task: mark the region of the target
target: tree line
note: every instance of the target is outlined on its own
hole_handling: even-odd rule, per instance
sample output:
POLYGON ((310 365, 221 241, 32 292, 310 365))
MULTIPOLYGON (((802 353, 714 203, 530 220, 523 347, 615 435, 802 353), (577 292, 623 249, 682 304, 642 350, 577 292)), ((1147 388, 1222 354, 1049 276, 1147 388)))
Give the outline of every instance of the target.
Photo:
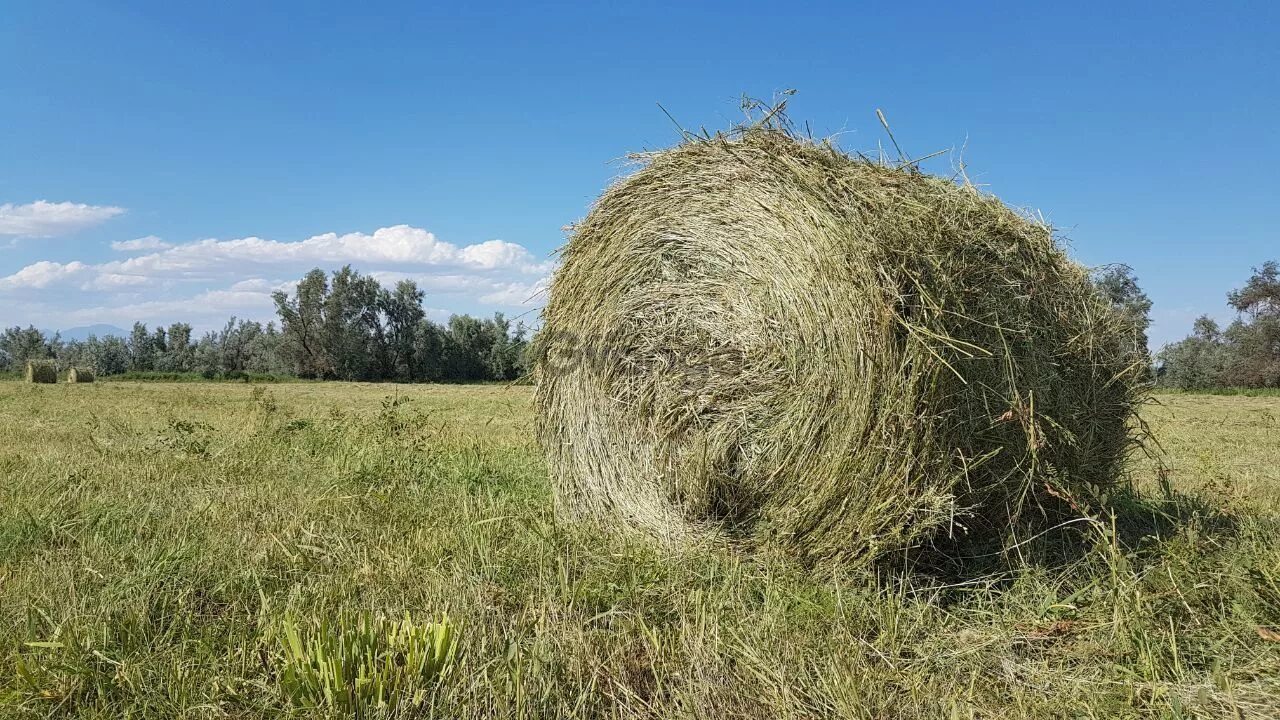
POLYGON ((1228 303, 1236 312, 1236 318, 1224 328, 1207 314, 1195 320, 1191 334, 1183 340, 1166 345, 1154 354, 1147 353, 1151 302, 1141 289, 1131 269, 1124 265, 1108 266, 1093 274, 1094 285, 1131 329, 1136 349, 1150 358, 1151 377, 1156 386, 1190 390, 1249 389, 1280 388, 1280 262, 1268 261, 1255 268, 1244 286, 1227 294, 1228 303))
POLYGON ((347 266, 329 275, 317 268, 306 274, 293 293, 274 292, 277 320, 265 323, 232 318, 221 328, 196 337, 187 322, 152 328, 138 321, 126 337, 90 337, 85 340, 65 340, 32 327, 11 327, 0 333, 0 370, 20 370, 28 360, 54 360, 60 367, 85 366, 104 376, 131 373, 181 374, 198 373, 208 378, 247 378, 256 374, 334 380, 424 382, 458 382, 517 379, 525 373, 529 355, 528 328, 497 313, 491 319, 456 314, 443 324, 427 319, 423 303, 425 295, 412 280, 402 280, 389 290, 347 266))
POLYGON ((1225 329, 1207 315, 1197 319, 1189 336, 1164 348, 1157 356, 1157 371, 1161 384, 1183 389, 1242 388, 1280 388, 1280 263, 1269 261, 1256 268, 1244 286, 1228 293, 1227 300, 1238 316, 1225 329))
MULTIPOLYGON (((498 314, 489 319, 457 314, 441 325, 425 317, 423 291, 411 280, 400 281, 391 289, 347 266, 330 274, 315 268, 298 281, 294 293, 273 293, 277 319, 266 324, 232 318, 220 329, 195 337, 189 323, 179 323, 151 328, 136 322, 127 337, 91 337, 84 341, 64 340, 31 327, 11 327, 0 333, 0 370, 20 370, 28 360, 52 359, 62 367, 86 366, 105 376, 126 373, 198 373, 206 377, 234 378, 267 375, 337 380, 420 382, 456 382, 517 379, 525 375, 532 356, 527 328, 498 314)), ((1272 260, 1255 269, 1244 286, 1226 296, 1238 317, 1225 328, 1206 315, 1196 320, 1189 337, 1164 347, 1152 357, 1152 377, 1158 385, 1183 389, 1280 388, 1280 264, 1272 260)), ((1132 328, 1135 350, 1146 353, 1151 304, 1129 267, 1105 266, 1093 275, 1094 286, 1132 328)))

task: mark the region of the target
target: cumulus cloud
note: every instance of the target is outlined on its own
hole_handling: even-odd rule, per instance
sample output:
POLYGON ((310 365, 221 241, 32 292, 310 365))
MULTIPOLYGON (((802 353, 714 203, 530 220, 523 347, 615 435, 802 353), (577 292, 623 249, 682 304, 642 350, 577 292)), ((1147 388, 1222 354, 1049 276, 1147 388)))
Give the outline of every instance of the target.
POLYGON ((526 272, 544 272, 550 267, 543 264, 538 264, 527 250, 522 246, 500 240, 492 240, 463 248, 458 255, 464 264, 483 269, 508 268, 518 268, 526 272))
MULTIPOLYGON (((289 242, 259 238, 207 239, 173 245, 153 236, 112 243, 112 248, 132 256, 96 264, 40 261, 0 278, 0 304, 16 309, 32 301, 66 309, 61 312, 40 311, 42 315, 56 314, 78 324, 83 321, 125 323, 189 318, 197 326, 206 319, 213 326, 230 314, 268 320, 275 314, 270 294, 277 289, 292 292, 299 277, 315 266, 331 271, 347 263, 388 287, 403 279, 413 279, 434 303, 431 315, 443 317, 452 312, 486 313, 496 309, 537 307, 543 303, 542 292, 555 263, 538 259, 523 246, 498 239, 458 247, 423 229, 399 224, 366 233, 327 233, 289 242)), ((41 318, 12 317, 8 322, 42 322, 41 318)))
POLYGON ((82 285, 81 290, 101 290, 105 291, 122 290, 147 285, 149 281, 146 277, 107 272, 103 272, 96 275, 82 285))
POLYGON ((276 290, 289 290, 293 289, 287 284, 273 283, 263 278, 252 278, 236 282, 230 288, 231 291, 240 292, 247 292, 270 293, 276 290))
POLYGON ((174 246, 153 235, 148 236, 126 241, 116 241, 111 243, 111 249, 122 252, 127 252, 168 249, 174 246))
POLYGON ((103 303, 91 306, 75 308, 54 314, 54 319, 49 324, 83 324, 104 322, 126 327, 137 321, 153 324, 164 324, 176 321, 189 322, 199 331, 219 327, 231 316, 250 319, 271 320, 274 313, 274 307, 269 293, 229 289, 208 289, 191 297, 168 300, 149 300, 121 303, 103 303))
MULTIPOLYGON (((429 268, 507 272, 522 274, 546 274, 553 266, 548 262, 539 262, 524 246, 499 240, 492 240, 461 248, 439 240, 429 231, 404 225, 377 229, 374 233, 323 234, 297 241, 279 241, 253 237, 226 240, 206 239, 179 245, 166 245, 153 252, 98 265, 103 271, 154 278, 206 278, 222 273, 241 272, 247 267, 335 267, 348 264, 366 269, 424 267, 429 268)), ((138 249, 140 241, 125 241, 116 249, 138 249)))
POLYGON ((0 290, 12 290, 25 288, 42 289, 55 285, 87 277, 95 272, 93 267, 77 261, 66 264, 48 261, 39 261, 23 268, 15 273, 0 279, 0 290))
POLYGON ((116 250, 134 250, 151 247, 156 251, 90 266, 76 261, 74 274, 60 264, 41 261, 0 280, 0 287, 44 287, 57 280, 77 280, 86 272, 109 278, 116 284, 143 284, 164 281, 198 281, 237 277, 252 269, 300 274, 313 267, 335 268, 346 263, 381 277, 413 277, 460 287, 494 287, 486 278, 505 276, 540 276, 549 273, 554 263, 539 261, 523 246, 497 239, 462 247, 438 240, 432 233, 421 229, 400 225, 365 233, 329 233, 291 242, 251 237, 227 240, 207 239, 172 246, 152 236, 112 244, 116 250), (381 269, 386 268, 417 268, 417 272, 381 269), (32 284, 39 278, 43 285, 32 284))
POLYGON ((28 204, 18 205, 11 203, 0 204, 0 235, 35 237, 50 237, 72 233, 104 222, 125 212, 123 208, 112 206, 96 206, 80 203, 62 202, 52 203, 42 199, 28 204))
POLYGON ((103 266, 90 265, 77 261, 62 263, 47 261, 40 261, 27 266, 8 276, 0 278, 0 291, 35 290, 42 290, 54 287, 75 287, 81 290, 102 290, 106 291, 145 285, 149 282, 145 277, 117 273, 103 270, 103 266))
POLYGON ((514 307, 534 307, 541 306, 545 301, 545 295, 549 282, 549 278, 544 278, 532 283, 508 283, 499 287, 492 292, 480 296, 480 301, 487 304, 514 307))

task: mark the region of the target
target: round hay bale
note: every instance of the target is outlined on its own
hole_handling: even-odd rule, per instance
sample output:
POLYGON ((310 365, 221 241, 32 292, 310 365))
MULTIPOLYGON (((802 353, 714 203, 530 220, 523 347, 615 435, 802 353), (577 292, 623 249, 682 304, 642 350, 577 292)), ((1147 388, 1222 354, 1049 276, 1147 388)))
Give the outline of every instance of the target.
POLYGON ((30 383, 41 383, 45 384, 57 382, 57 371, 53 362, 49 361, 37 361, 29 360, 26 365, 26 381, 30 383))
POLYGON ((709 537, 779 545, 808 561, 868 558, 923 542, 941 532, 1000 533, 1031 513, 1079 512, 1116 481, 1134 438, 1131 423, 1146 365, 1130 351, 1124 324, 1056 243, 1051 230, 970 187, 908 169, 886 167, 770 127, 755 127, 641 156, 642 168, 608 189, 570 237, 551 287, 536 359, 538 431, 561 506, 579 515, 614 521, 672 540, 709 537))
POLYGON ((95 379, 94 372, 90 369, 82 367, 72 367, 68 372, 68 383, 93 383, 95 379))

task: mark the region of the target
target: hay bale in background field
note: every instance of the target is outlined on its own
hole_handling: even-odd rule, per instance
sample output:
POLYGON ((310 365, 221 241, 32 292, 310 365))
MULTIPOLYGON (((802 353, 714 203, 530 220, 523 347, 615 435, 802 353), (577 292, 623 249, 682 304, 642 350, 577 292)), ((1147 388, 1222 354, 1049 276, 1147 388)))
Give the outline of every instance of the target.
POLYGON ((26 381, 32 383, 57 383, 57 371, 53 361, 32 361, 28 360, 26 367, 26 381))
POLYGON ((1129 423, 1141 392, 1144 363, 1125 349, 1126 328, 1092 288, 1084 269, 1067 258, 1047 228, 966 185, 851 157, 826 144, 800 140, 776 126, 757 126, 641 156, 645 166, 606 191, 566 244, 544 313, 537 372, 538 430, 561 506, 598 519, 616 519, 665 539, 712 537, 777 544, 807 560, 859 560, 926 541, 940 532, 999 533, 1031 513, 1077 511, 1116 481, 1133 439, 1129 423))
POLYGON ((67 382, 72 383, 91 383, 95 381, 95 377, 93 371, 87 368, 79 367, 72 367, 68 372, 67 382))

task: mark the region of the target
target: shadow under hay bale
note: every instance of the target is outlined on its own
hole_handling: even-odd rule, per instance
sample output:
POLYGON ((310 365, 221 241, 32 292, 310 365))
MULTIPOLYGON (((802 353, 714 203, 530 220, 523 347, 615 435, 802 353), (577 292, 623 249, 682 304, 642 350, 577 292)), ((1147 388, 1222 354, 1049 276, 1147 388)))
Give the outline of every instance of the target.
POLYGON ((861 561, 956 534, 997 538, 1028 517, 1052 521, 1087 512, 1119 475, 1134 440, 1133 413, 1143 394, 1145 359, 1134 354, 1125 324, 1093 289, 1085 270, 1063 254, 1049 228, 967 185, 846 155, 826 143, 798 139, 777 124, 765 124, 643 155, 643 167, 607 190, 568 241, 550 291, 537 356, 538 431, 562 509, 674 541, 709 539, 780 547, 807 562, 861 561))
POLYGON ((72 367, 68 372, 67 382, 72 383, 92 383, 96 380, 93 371, 87 368, 77 367, 72 367))
POLYGON ((46 361, 28 361, 26 367, 25 380, 30 383, 38 383, 49 384, 57 382, 57 371, 55 366, 52 362, 46 361))

